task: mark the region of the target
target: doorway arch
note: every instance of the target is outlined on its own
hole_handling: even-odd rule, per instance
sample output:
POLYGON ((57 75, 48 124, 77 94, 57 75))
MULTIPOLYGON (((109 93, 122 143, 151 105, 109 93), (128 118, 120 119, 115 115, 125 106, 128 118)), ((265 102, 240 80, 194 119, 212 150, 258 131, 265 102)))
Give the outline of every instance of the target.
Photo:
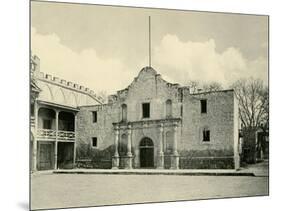
POLYGON ((139 146, 140 152, 140 167, 143 168, 153 168, 154 166, 154 146, 153 141, 149 138, 148 137, 144 137, 140 142, 139 146))

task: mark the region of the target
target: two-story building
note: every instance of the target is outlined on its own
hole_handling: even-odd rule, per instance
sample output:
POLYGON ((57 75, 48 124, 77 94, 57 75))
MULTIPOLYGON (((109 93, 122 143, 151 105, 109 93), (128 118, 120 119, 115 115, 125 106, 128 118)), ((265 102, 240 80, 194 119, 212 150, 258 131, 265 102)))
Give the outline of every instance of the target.
POLYGON ((31 156, 31 167, 33 171, 42 170, 64 168, 73 168, 75 162, 77 137, 76 133, 77 115, 79 111, 79 106, 94 105, 102 104, 102 98, 98 97, 92 90, 71 82, 40 72, 40 59, 36 56, 32 56, 30 65, 31 69, 31 98, 30 96, 31 138, 30 148, 31 156))

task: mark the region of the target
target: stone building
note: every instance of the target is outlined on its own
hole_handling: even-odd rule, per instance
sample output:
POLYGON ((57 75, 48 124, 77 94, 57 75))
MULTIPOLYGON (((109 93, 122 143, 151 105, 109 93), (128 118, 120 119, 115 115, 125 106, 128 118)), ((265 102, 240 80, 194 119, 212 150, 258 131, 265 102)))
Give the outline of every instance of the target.
POLYGON ((32 171, 62 168, 73 168, 75 162, 77 135, 76 136, 77 114, 79 111, 79 106, 96 105, 102 104, 102 99, 95 94, 92 90, 71 82, 40 72, 40 59, 36 56, 32 56, 30 65, 31 69, 30 106, 31 104, 30 112, 31 124, 30 122, 31 133, 30 137, 31 167, 32 171))
POLYGON ((77 111, 76 144, 78 156, 77 160, 89 157, 94 154, 101 158, 97 160, 91 159, 97 164, 104 161, 111 163, 106 168, 167 168, 171 169, 186 168, 239 168, 239 140, 238 103, 233 90, 226 90, 211 92, 203 92, 191 94, 188 87, 169 83, 165 80, 152 67, 144 67, 128 87, 108 97, 108 104, 79 105, 79 111, 77 111))

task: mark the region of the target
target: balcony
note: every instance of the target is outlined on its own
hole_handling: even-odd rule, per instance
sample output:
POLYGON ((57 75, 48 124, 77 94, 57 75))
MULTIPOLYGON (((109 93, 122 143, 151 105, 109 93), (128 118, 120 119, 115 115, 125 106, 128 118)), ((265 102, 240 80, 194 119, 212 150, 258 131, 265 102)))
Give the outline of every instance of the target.
POLYGON ((58 140, 71 141, 75 141, 75 132, 71 131, 66 131, 58 130, 58 131, 50 129, 37 129, 37 139, 52 140, 58 140))

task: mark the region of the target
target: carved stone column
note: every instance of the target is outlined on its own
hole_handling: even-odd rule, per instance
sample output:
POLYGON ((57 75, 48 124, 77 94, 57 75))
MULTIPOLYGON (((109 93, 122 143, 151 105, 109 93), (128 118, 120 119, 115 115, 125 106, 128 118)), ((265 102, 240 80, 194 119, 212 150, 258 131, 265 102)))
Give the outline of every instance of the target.
POLYGON ((132 167, 132 158, 133 158, 131 150, 132 146, 132 134, 131 125, 128 125, 128 129, 127 134, 128 132, 127 140, 128 138, 127 142, 128 140, 127 147, 127 151, 126 166, 127 169, 131 169, 132 167))
POLYGON ((127 151, 127 156, 132 156, 131 149, 132 144, 131 135, 131 127, 129 124, 128 129, 128 136, 127 151))
POLYGON ((163 147, 164 149, 163 142, 164 130, 163 123, 161 123, 160 127, 159 142, 159 151, 158 160, 158 164, 157 168, 159 169, 163 169, 164 167, 164 156, 163 147))
POLYGON ((117 125, 115 128, 115 153, 113 157, 112 158, 112 169, 118 169, 119 167, 119 155, 118 150, 119 134, 119 128, 117 125))
POLYGON ((171 158, 171 169, 178 169, 179 167, 179 157, 177 149, 177 135, 178 135, 177 131, 178 127, 177 122, 174 126, 174 137, 173 142, 174 140, 173 145, 173 154, 171 158))

